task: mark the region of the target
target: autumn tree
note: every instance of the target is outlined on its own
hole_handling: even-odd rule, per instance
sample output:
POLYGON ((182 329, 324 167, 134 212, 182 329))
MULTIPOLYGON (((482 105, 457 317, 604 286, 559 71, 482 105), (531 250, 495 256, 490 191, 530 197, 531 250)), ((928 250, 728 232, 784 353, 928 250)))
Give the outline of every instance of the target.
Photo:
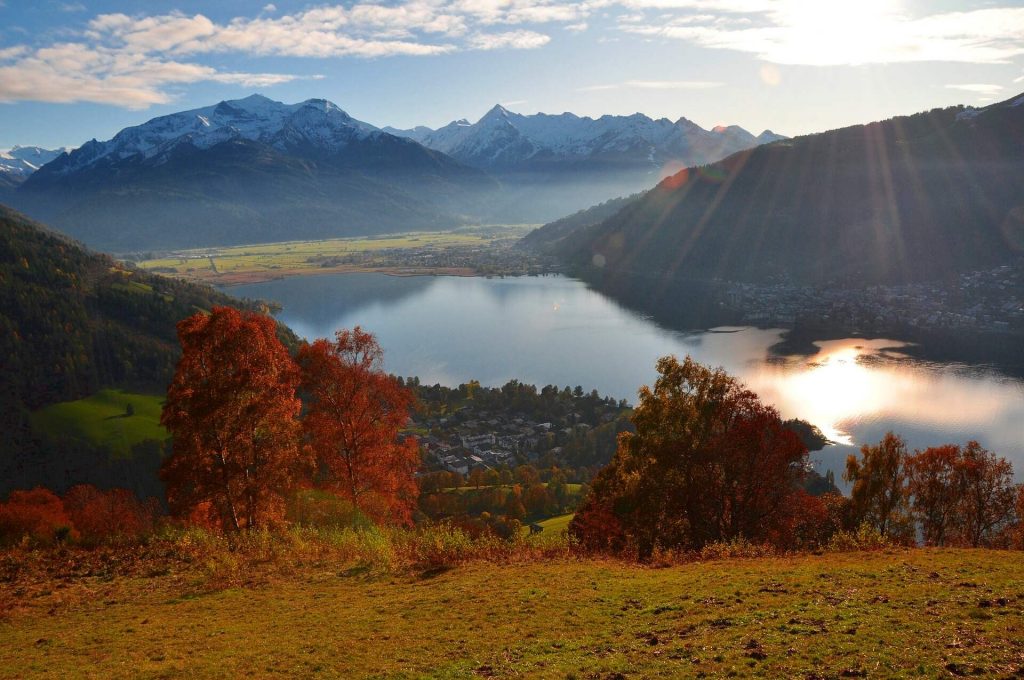
POLYGON ((961 448, 955 445, 943 445, 918 451, 906 460, 906 469, 912 509, 920 525, 925 545, 944 546, 955 533, 959 518, 958 510, 964 494, 966 481, 961 463, 961 448))
POLYGON ((611 463, 594 478, 590 493, 570 529, 584 545, 606 545, 633 550, 641 559, 649 556, 656 547, 695 549, 711 542, 742 536, 750 540, 765 540, 786 519, 783 515, 805 469, 807 451, 795 433, 785 427, 776 412, 721 369, 710 369, 688 358, 663 357, 657 364, 659 376, 653 388, 641 387, 638 404, 632 417, 637 432, 619 434, 619 446, 611 463), (609 532, 609 538, 588 535, 592 530, 609 532))
POLYGON ((383 353, 373 335, 357 328, 337 331, 334 342, 322 339, 301 347, 298 357, 307 409, 302 424, 304 440, 313 452, 322 475, 320 482, 345 496, 362 511, 377 520, 410 524, 418 491, 414 476, 420 462, 418 445, 413 437, 400 438, 399 431, 406 425, 414 395, 381 368, 383 353))
POLYGON ((63 505, 68 516, 76 529, 84 540, 134 539, 151 532, 159 512, 159 507, 154 499, 141 503, 132 492, 120 488, 101 490, 91 485, 77 485, 68 491, 63 498, 63 505))
POLYGON ((911 540, 913 528, 908 508, 908 494, 906 469, 907 450, 905 440, 889 431, 877 445, 862 445, 860 459, 853 455, 848 456, 843 479, 852 484, 851 495, 851 510, 854 524, 866 523, 883 535, 902 540, 911 540))
POLYGON ((963 497, 959 506, 959 528, 962 542, 973 547, 991 544, 1011 522, 1013 517, 1016 491, 1014 486, 1012 465, 1006 460, 985 449, 976 441, 971 441, 963 448, 960 462, 963 478, 963 497))
POLYGON ((69 537, 73 532, 72 522, 66 513, 61 499, 49 490, 42 487, 37 487, 31 490, 17 490, 11 492, 6 502, 0 502, 0 542, 14 542, 26 537, 38 542, 47 543, 69 537))
POLYGON ((178 336, 183 351, 168 393, 160 422, 173 434, 173 451, 161 468, 171 512, 183 516, 193 515, 197 510, 223 529, 231 532, 275 523, 283 519, 286 499, 304 465, 298 444, 300 402, 295 394, 299 375, 289 354, 276 335, 276 322, 268 316, 217 306, 209 314, 198 313, 178 323, 178 336))

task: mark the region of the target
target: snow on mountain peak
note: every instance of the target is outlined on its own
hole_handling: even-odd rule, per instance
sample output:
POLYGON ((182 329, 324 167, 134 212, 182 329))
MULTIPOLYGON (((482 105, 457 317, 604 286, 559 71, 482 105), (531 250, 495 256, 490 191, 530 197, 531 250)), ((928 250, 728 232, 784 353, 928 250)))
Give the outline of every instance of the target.
POLYGON ((67 151, 67 147, 61 147, 57 149, 47 149, 35 146, 24 146, 16 145, 7 151, 0 151, 0 174, 4 174, 23 178, 29 176, 41 167, 67 151))
POLYGON ((322 99, 310 99, 297 104, 284 104, 257 93, 241 99, 222 101, 214 105, 153 118, 145 123, 122 130, 109 141, 85 145, 59 171, 65 174, 76 171, 94 164, 104 158, 124 159, 136 156, 160 162, 170 150, 184 142, 203 150, 232 139, 241 139, 263 143, 283 151, 293 145, 315 146, 329 152, 337 152, 353 140, 364 138, 377 132, 376 127, 354 119, 332 102, 322 99))

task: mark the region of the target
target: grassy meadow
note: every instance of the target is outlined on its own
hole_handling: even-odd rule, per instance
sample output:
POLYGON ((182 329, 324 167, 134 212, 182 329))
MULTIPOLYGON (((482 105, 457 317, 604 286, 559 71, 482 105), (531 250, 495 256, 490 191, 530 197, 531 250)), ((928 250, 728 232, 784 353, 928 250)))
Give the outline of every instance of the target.
POLYGON ((488 227, 464 228, 440 232, 415 232, 369 237, 357 237, 275 243, 175 251, 157 258, 140 261, 139 266, 145 270, 214 283, 231 283, 248 282, 293 275, 333 271, 356 271, 371 270, 377 267, 397 269, 382 259, 360 259, 359 264, 325 264, 325 260, 350 256, 363 256, 403 249, 415 249, 419 251, 437 251, 488 246, 497 241, 520 237, 535 225, 503 225, 488 227))
POLYGON ((138 394, 116 389, 105 389, 87 398, 47 406, 31 414, 34 431, 43 434, 55 432, 106 447, 118 456, 129 456, 133 445, 148 439, 163 441, 169 436, 166 431, 159 423, 164 397, 138 394), (135 411, 128 416, 127 408, 130 403, 135 411))
MULTIPOLYGON (((574 517, 574 513, 569 513, 552 517, 536 522, 542 528, 544 533, 559 535, 568 530, 569 525, 574 517)), ((528 524, 520 530, 525 534, 529 534, 530 528, 528 524)))
POLYGON ((146 558, 97 550, 73 561, 59 555, 0 555, 0 677, 253 677, 422 678, 523 677, 598 679, 754 676, 772 678, 1011 676, 1024 672, 1024 577, 1019 553, 980 550, 916 549, 703 561, 655 567, 580 558, 550 550, 542 557, 458 560, 444 566, 384 566, 290 544, 285 564, 270 550, 202 550, 185 535, 173 548, 157 543, 146 558))

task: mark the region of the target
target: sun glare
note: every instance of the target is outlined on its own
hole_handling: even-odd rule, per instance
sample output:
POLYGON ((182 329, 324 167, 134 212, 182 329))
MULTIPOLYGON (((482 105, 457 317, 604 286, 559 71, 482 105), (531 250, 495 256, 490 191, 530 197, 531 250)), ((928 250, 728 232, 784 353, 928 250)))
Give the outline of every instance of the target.
POLYGON ((806 61, 806 55, 814 54, 818 62, 823 64, 868 63, 885 60, 884 55, 895 45, 894 34, 901 17, 902 3, 897 0, 863 0, 859 2, 848 2, 844 0, 790 0, 783 3, 777 13, 784 38, 778 46, 780 61, 791 63, 806 61))

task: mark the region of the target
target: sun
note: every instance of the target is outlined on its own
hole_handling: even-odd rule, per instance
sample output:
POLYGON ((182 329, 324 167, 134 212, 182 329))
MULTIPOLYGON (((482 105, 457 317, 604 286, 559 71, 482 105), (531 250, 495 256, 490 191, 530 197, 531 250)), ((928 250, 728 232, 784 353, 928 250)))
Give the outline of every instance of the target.
POLYGON ((819 65, 842 64, 860 64, 885 62, 892 51, 902 42, 899 38, 900 28, 904 22, 903 3, 898 0, 861 0, 855 3, 844 0, 783 0, 773 14, 778 21, 775 52, 776 60, 786 63, 806 63, 809 57, 819 65))

